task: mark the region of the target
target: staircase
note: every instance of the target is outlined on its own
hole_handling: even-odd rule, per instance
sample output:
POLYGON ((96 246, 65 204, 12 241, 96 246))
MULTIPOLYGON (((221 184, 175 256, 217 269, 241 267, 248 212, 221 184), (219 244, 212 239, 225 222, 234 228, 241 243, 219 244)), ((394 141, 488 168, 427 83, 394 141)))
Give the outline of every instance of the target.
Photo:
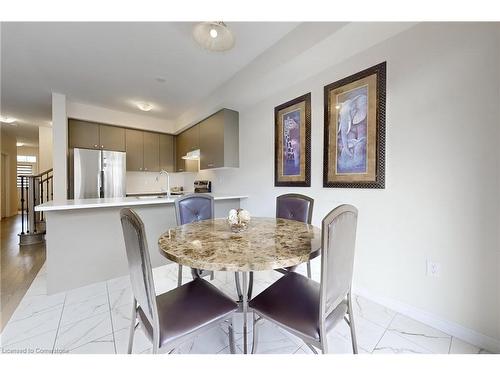
POLYGON ((28 245, 45 242, 45 220, 43 212, 35 212, 34 207, 53 199, 53 170, 50 169, 37 175, 25 176, 19 176, 20 180, 21 224, 21 233, 19 233, 20 245, 28 245))

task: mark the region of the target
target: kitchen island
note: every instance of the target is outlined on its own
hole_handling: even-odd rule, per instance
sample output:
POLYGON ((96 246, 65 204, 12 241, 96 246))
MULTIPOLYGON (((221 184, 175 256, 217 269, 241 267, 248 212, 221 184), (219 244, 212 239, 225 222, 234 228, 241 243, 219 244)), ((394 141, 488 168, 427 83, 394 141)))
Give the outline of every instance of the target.
MULTIPOLYGON (((158 252, 158 239, 162 233, 177 226, 175 215, 174 198, 149 196, 120 198, 104 198, 51 201, 38 206, 34 210, 44 212, 46 224, 47 272, 47 288, 49 294, 60 292, 121 276, 128 274, 128 268, 119 214, 120 210, 125 207, 133 208, 144 221, 152 266, 157 267, 169 262, 158 252)), ((215 217, 225 217, 230 209, 240 207, 241 200, 247 196, 211 194, 215 201, 215 217)))

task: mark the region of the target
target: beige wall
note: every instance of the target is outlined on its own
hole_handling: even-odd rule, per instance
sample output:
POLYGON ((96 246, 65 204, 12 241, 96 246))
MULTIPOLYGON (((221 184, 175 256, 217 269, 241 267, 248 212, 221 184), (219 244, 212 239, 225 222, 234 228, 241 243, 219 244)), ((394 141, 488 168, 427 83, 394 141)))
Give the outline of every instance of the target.
MULTIPOLYGON (((448 323, 448 327, 463 327, 460 332, 476 332, 476 338, 492 350, 500 350, 500 274, 499 213, 500 169, 499 77, 500 71, 499 42, 493 24, 438 24, 426 23, 417 26, 329 68, 313 77, 266 98, 258 104, 240 110, 240 169, 200 173, 198 177, 213 179, 216 193, 236 192, 249 195, 246 206, 253 215, 270 216, 275 214, 275 197, 286 192, 298 192, 312 196, 315 200, 313 223, 318 226, 325 214, 339 204, 350 203, 360 208, 354 286, 368 294, 410 306, 448 323), (386 190, 352 189, 330 189, 322 187, 323 143, 323 86, 383 61, 387 61, 387 105, 386 190), (307 92, 312 92, 312 163, 310 188, 274 188, 274 107, 307 92), (441 267, 440 277, 426 276, 426 260, 439 262, 441 267)), ((305 72, 309 68, 306 62, 299 68, 305 72)), ((308 55, 309 61, 314 62, 317 55, 308 55)), ((330 54, 342 53, 333 49, 330 54)))
POLYGON ((52 150, 53 146, 52 137, 53 137, 52 132, 52 128, 48 127, 44 127, 40 126, 39 129, 39 151, 38 160, 40 173, 52 168, 53 163, 52 162, 52 150))
MULTIPOLYGON (((16 184, 17 164, 17 156, 16 137, 4 130, 2 125, 1 148, 1 153, 7 155, 7 163, 8 161, 6 176, 7 176, 6 187, 6 196, 7 200, 6 205, 6 211, 5 213, 7 217, 17 214, 17 199, 18 201, 16 184)), ((0 189, 2 189, 3 184, 0 180, 0 189)))

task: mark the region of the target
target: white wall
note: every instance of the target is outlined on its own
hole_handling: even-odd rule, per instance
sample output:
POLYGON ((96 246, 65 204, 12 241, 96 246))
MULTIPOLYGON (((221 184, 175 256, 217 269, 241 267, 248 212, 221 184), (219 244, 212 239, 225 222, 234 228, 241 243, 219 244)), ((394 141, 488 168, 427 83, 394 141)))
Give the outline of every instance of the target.
POLYGON ((175 133, 174 125, 171 121, 152 117, 145 114, 136 114, 114 110, 93 105, 79 103, 68 100, 67 105, 67 113, 69 118, 74 118, 83 120, 92 121, 108 124, 153 131, 168 133, 175 133))
MULTIPOLYGON (((200 173, 195 177, 214 179, 214 191, 248 194, 247 207, 253 215, 273 216, 275 212, 275 196, 294 191, 312 196, 315 200, 314 224, 320 225, 321 219, 332 209, 342 203, 352 203, 360 209, 354 283, 356 288, 412 306, 490 337, 497 346, 500 339, 500 286, 499 219, 500 163, 499 88, 500 66, 498 34, 492 31, 495 25, 461 24, 421 24, 330 68, 321 73, 270 97, 251 107, 240 111, 240 169, 200 173), (387 122, 386 190, 329 189, 322 187, 323 120, 323 86, 383 61, 387 61, 387 122), (312 96, 312 186, 308 188, 275 188, 273 179, 274 157, 273 107, 310 91, 312 96), (427 259, 441 263, 440 278, 427 277, 425 273, 427 259)), ((296 74, 308 70, 308 63, 304 62, 296 74)), ((332 49, 330 53, 334 56, 343 51, 332 49)), ((313 63, 317 56, 313 54, 308 57, 313 63)))
POLYGON ((48 127, 39 126, 39 151, 38 160, 39 168, 40 172, 42 172, 52 168, 53 164, 52 157, 53 139, 52 128, 48 127))
MULTIPOLYGON (((162 191, 162 189, 166 189, 167 179, 165 175, 160 176, 158 172, 136 172, 128 171, 126 175, 126 194, 151 193, 157 193, 162 191)), ((193 185, 191 182, 191 189, 188 189, 185 185, 185 177, 186 173, 170 173, 170 187, 183 186, 186 191, 193 190, 193 185)))
POLYGON ((68 147, 67 108, 65 95, 57 93, 52 93, 52 120, 53 142, 53 149, 52 153, 53 157, 53 188, 54 200, 65 200, 67 197, 67 155, 68 147))

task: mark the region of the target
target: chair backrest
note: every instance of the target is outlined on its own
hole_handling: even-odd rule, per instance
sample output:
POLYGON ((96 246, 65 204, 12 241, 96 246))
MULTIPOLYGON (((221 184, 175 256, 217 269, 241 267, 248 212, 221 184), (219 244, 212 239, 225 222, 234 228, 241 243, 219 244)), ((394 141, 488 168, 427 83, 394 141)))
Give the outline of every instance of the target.
POLYGON ((211 195, 195 193, 193 194, 189 194, 177 199, 175 202, 175 206, 177 225, 181 225, 198 221, 210 219, 214 218, 214 199, 211 195))
POLYGON ((312 218, 314 199, 304 195, 300 194, 290 193, 292 194, 286 194, 276 197, 276 217, 279 218, 294 220, 299 221, 310 224, 312 218))
POLYGON ((156 299, 150 256, 146 239, 144 225, 142 221, 134 211, 128 208, 125 208, 120 211, 120 215, 126 251, 129 267, 130 278, 133 294, 153 330, 159 328, 158 312, 157 308, 156 299))
POLYGON ((353 270, 358 211, 353 205, 340 205, 325 216, 322 222, 322 244, 320 310, 320 321, 324 320, 344 299, 351 289, 353 270))

